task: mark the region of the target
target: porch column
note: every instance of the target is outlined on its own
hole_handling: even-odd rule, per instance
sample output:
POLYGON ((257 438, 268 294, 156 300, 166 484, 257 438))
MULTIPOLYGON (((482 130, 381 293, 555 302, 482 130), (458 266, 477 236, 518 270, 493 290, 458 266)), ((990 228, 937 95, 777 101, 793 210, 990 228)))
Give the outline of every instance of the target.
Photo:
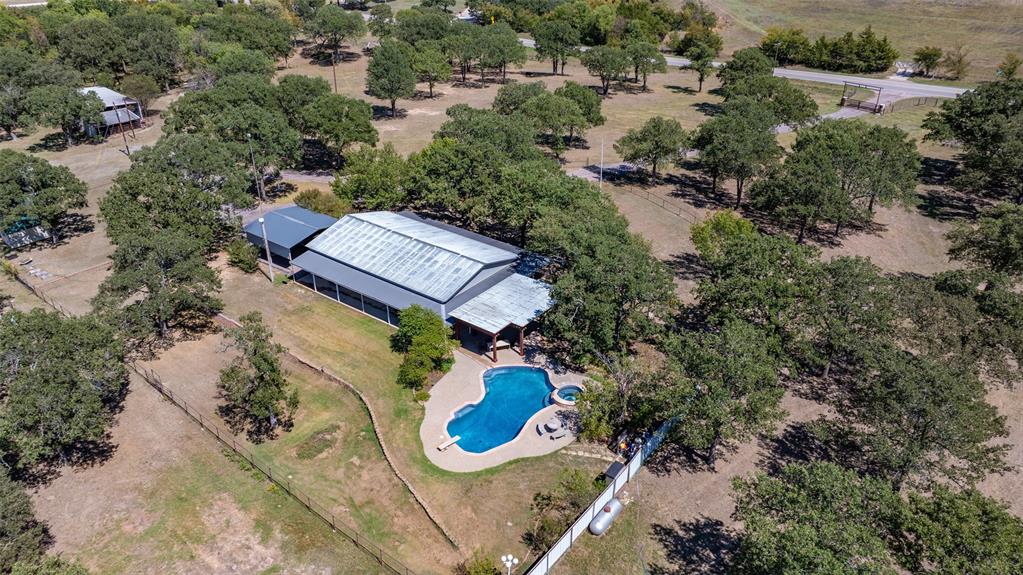
POLYGON ((492 334, 492 358, 495 363, 498 361, 497 346, 497 334, 492 334))
POLYGON ((520 357, 524 357, 524 327, 519 327, 519 336, 518 349, 520 357))

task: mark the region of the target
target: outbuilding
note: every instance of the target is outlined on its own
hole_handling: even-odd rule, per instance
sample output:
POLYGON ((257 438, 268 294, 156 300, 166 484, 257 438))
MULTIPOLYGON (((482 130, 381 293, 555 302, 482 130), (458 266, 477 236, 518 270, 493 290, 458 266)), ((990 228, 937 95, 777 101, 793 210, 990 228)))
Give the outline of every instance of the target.
POLYGON ((289 206, 270 211, 262 216, 263 224, 254 219, 243 227, 248 240, 258 248, 262 259, 267 260, 266 247, 268 244, 270 252, 273 256, 273 264, 290 269, 294 259, 305 251, 306 246, 316 235, 332 226, 338 219, 297 206, 289 206), (264 242, 264 228, 267 236, 264 242))
POLYGON ((101 134, 105 136, 110 134, 112 130, 122 130, 140 127, 143 119, 143 113, 141 105, 138 101, 125 95, 108 88, 100 86, 91 86, 80 89, 81 94, 92 94, 96 96, 103 102, 104 106, 101 125, 85 125, 85 131, 90 136, 95 136, 101 134))

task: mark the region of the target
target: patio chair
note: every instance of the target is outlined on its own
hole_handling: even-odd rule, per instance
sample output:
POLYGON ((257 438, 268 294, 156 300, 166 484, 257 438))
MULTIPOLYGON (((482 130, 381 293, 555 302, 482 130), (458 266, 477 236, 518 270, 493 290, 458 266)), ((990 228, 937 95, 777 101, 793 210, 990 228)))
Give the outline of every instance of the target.
POLYGON ((540 437, 542 437, 547 433, 545 429, 544 428, 544 424, 542 423, 537 423, 536 428, 537 432, 540 437))
POLYGON ((565 437, 567 434, 567 429, 562 428, 550 434, 550 439, 553 441, 565 437))
POLYGON ((543 424, 543 427, 549 432, 554 433, 562 429, 562 423, 558 417, 552 417, 543 424))

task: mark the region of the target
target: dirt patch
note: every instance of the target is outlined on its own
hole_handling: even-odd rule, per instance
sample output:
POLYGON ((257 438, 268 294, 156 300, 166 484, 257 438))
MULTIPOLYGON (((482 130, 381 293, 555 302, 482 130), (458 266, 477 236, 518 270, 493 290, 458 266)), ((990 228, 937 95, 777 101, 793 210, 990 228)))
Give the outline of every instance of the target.
POLYGON ((207 532, 224 534, 220 541, 209 542, 195 549, 196 561, 204 572, 217 573, 235 572, 252 573, 262 572, 281 560, 278 537, 275 533, 267 538, 261 537, 256 530, 255 522, 227 495, 219 495, 207 508, 202 517, 202 522, 207 532))

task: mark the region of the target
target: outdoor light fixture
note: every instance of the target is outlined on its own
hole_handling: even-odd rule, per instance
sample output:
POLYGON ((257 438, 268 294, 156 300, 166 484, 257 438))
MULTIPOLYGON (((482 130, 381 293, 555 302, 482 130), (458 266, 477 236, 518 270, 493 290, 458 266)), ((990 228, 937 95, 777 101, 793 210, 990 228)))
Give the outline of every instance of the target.
POLYGON ((511 575, 512 569, 515 566, 519 564, 519 559, 515 558, 510 553, 501 557, 501 560, 506 567, 508 575, 511 575))

